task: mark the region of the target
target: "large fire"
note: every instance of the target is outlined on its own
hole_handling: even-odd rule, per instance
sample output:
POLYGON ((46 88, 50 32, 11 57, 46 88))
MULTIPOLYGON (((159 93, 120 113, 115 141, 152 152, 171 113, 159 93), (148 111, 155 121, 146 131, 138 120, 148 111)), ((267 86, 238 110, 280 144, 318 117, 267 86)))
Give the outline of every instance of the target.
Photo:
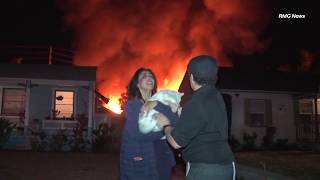
POLYGON ((118 99, 125 90, 128 82, 135 71, 140 67, 147 67, 153 70, 157 77, 159 89, 166 88, 177 89, 184 75, 187 63, 190 57, 201 54, 214 55, 222 66, 232 66, 233 62, 229 57, 233 54, 246 55, 262 51, 267 47, 269 40, 260 38, 261 33, 269 22, 271 11, 265 1, 231 0, 186 0, 182 1, 162 0, 153 0, 125 1, 117 0, 111 1, 101 0, 87 1, 65 0, 57 0, 59 7, 64 11, 66 28, 72 29, 75 34, 74 42, 75 54, 75 64, 83 66, 97 66, 97 87, 103 95, 111 99, 107 107, 120 114, 118 99))
MULTIPOLYGON (((159 80, 159 84, 163 84, 157 89, 169 89, 178 90, 179 87, 183 78, 185 71, 186 70, 182 68, 175 70, 176 73, 173 77, 169 77, 162 80, 163 81, 159 80)), ((120 91, 119 92, 113 95, 108 96, 109 100, 108 104, 104 104, 104 107, 107 108, 117 114, 121 114, 122 112, 119 100, 121 96, 119 95, 123 92, 120 91)), ((108 92, 106 92, 104 94, 108 95, 108 92)))

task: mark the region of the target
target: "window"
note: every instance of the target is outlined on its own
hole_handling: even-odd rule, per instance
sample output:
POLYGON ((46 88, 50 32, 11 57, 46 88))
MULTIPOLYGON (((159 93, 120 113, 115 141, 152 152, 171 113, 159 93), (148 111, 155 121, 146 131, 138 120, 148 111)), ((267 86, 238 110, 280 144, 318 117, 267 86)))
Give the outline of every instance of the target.
MULTIPOLYGON (((314 99, 300 99, 299 102, 299 114, 310 115, 314 115, 315 113, 315 103, 314 99)), ((320 114, 320 99, 317 99, 317 113, 320 114)))
POLYGON ((73 120, 74 118, 74 91, 67 91, 61 90, 57 90, 55 91, 54 108, 53 117, 54 119, 69 120, 73 120))
MULTIPOLYGON (((299 99, 298 101, 298 105, 299 115, 298 113, 299 122, 301 123, 302 129, 304 133, 312 133, 312 130, 316 127, 315 123, 315 109, 316 111, 315 104, 315 100, 312 98, 308 99, 299 99)), ((320 111, 320 106, 319 108, 320 102, 318 98, 317 100, 317 111, 318 115, 320 114, 319 109, 320 111)))
POLYGON ((1 115, 10 116, 24 116, 25 110, 25 98, 26 92, 25 94, 25 89, 11 88, 4 88, 3 91, 2 98, 2 102, 1 115))
POLYGON ((313 100, 311 99, 301 99, 303 100, 299 100, 299 114, 312 115, 313 113, 313 100))
POLYGON ((260 127, 271 126, 271 119, 272 115, 271 106, 271 100, 259 99, 246 99, 245 102, 245 121, 246 125, 253 127, 260 127))

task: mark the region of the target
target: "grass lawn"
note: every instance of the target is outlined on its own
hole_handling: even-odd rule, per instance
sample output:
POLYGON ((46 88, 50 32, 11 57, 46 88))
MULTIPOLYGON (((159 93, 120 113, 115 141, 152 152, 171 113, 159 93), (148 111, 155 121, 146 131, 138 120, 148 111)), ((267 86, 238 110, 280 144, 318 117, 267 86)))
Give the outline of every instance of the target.
POLYGON ((305 178, 320 179, 320 153, 300 151, 257 151, 253 152, 237 152, 236 157, 237 163, 257 168, 262 169, 266 168, 266 170, 284 175, 303 179, 305 178))
MULTIPOLYGON (((84 153, 50 152, 4 151, 0 151, 0 180, 118 180, 119 168, 119 159, 118 154, 114 152, 106 153, 84 153)), ((255 152, 237 152, 236 157, 237 163, 261 169, 265 167, 267 171, 269 171, 288 176, 295 177, 299 179, 320 179, 320 153, 296 151, 259 151, 255 152)), ((178 167, 172 180, 184 180, 184 176, 182 170, 183 167, 178 167)))
MULTIPOLYGON (((10 151, 0 151, 0 180, 119 180, 119 154, 114 152, 104 153, 89 153, 47 152, 10 151)), ((180 170, 175 172, 173 180, 184 180, 183 172, 180 170)))
POLYGON ((118 160, 116 155, 104 154, 82 153, 67 153, 45 152, 0 152, 0 179, 3 180, 85 180, 89 179, 100 180, 115 180, 118 176, 118 160))

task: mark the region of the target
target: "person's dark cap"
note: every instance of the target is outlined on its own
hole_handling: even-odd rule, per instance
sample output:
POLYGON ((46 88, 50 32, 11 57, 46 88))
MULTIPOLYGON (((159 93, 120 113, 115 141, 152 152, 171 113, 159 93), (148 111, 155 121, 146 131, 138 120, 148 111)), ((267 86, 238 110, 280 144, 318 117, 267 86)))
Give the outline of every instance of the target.
POLYGON ((206 55, 202 55, 194 57, 190 60, 190 61, 188 65, 188 71, 195 76, 199 78, 206 78, 204 79, 212 78, 216 76, 218 71, 218 63, 216 59, 210 56, 206 55))

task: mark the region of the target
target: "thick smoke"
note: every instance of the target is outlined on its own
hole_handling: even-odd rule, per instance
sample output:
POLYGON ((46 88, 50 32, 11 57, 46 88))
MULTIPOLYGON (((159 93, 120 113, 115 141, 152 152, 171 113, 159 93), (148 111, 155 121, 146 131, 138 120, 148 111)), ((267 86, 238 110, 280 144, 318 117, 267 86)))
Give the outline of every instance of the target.
POLYGON ((269 43, 258 39, 268 22, 270 16, 268 6, 263 1, 237 0, 185 0, 181 1, 167 0, 89 0, 85 1, 73 0, 58 0, 58 5, 65 13, 65 21, 66 27, 72 29, 75 33, 74 45, 76 50, 75 63, 79 65, 92 66, 98 66, 98 88, 105 95, 118 95, 125 90, 126 85, 136 69, 140 67, 150 67, 157 76, 160 88, 165 86, 176 88, 183 77, 188 59, 194 55, 209 54, 218 58, 221 66, 232 66, 232 62, 228 57, 228 53, 248 54, 263 51, 269 43))

